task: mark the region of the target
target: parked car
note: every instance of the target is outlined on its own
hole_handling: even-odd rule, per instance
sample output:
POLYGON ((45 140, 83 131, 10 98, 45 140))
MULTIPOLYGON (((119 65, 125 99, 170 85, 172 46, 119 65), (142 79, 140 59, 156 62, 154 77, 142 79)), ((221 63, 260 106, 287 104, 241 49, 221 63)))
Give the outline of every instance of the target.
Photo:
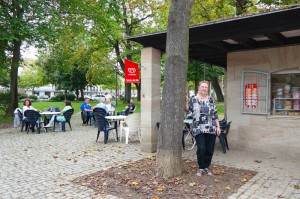
POLYGON ((99 101, 101 97, 106 97, 103 95, 96 95, 92 98, 94 98, 94 100, 99 101))
POLYGON ((83 99, 87 99, 87 98, 93 101, 95 99, 92 97, 87 95, 83 97, 85 98, 83 99))
POLYGON ((43 100, 49 100, 49 96, 47 95, 42 95, 38 97, 40 98, 38 99, 43 100))

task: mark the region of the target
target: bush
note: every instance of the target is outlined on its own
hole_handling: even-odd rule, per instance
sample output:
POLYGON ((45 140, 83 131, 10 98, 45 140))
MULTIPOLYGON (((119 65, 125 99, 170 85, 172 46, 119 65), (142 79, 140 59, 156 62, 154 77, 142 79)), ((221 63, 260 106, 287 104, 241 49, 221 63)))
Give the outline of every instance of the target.
POLYGON ((84 101, 84 97, 80 97, 79 96, 78 101, 84 101))
POLYGON ((34 99, 32 100, 37 101, 37 96, 33 95, 29 95, 28 98, 30 99, 34 99))
POLYGON ((24 93, 18 93, 18 100, 24 99, 28 97, 28 95, 24 93))
POLYGON ((56 101, 56 102, 60 101, 64 101, 65 99, 65 98, 64 94, 58 94, 58 95, 51 97, 50 101, 56 101))
POLYGON ((0 110, 4 111, 2 112, 7 112, 10 100, 10 93, 8 92, 0 92, 0 110))
MULTIPOLYGON (((54 96, 49 100, 52 101, 58 101, 56 102, 60 101, 64 101, 65 99, 65 95, 63 94, 59 94, 55 96, 54 96)), ((76 96, 73 94, 67 94, 66 99, 66 100, 73 101, 75 100, 76 96)))
POLYGON ((28 99, 32 102, 33 102, 37 101, 35 99, 27 98, 22 98, 24 99, 20 99, 19 102, 23 102, 28 99))
POLYGON ((70 101, 74 101, 76 97, 74 94, 67 94, 66 99, 70 101))

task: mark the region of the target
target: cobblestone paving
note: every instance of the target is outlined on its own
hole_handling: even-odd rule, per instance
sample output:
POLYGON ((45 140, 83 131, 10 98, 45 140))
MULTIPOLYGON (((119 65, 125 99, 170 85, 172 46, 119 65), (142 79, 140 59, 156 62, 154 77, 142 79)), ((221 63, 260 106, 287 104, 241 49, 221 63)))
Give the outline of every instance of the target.
MULTIPOLYGON (((273 154, 251 151, 245 151, 244 149, 231 147, 227 154, 223 154, 220 144, 217 142, 213 159, 213 163, 215 164, 255 171, 259 173, 244 185, 235 193, 228 198, 231 199, 272 199, 276 198, 295 199, 300 199, 300 160, 273 154)), ((184 152, 184 156, 188 158, 193 158, 195 155, 195 151, 184 152)))
POLYGON ((140 152, 138 141, 127 145, 123 142, 118 144, 114 139, 114 131, 111 135, 107 145, 103 145, 103 136, 100 136, 99 140, 96 144, 96 139, 97 129, 92 126, 81 126, 80 116, 76 114, 72 119, 72 132, 67 126, 67 132, 53 132, 50 129, 47 134, 43 131, 39 134, 29 132, 29 134, 19 132, 19 130, 11 129, 2 130, 0 134, 0 198, 6 199, 15 198, 78 198, 117 198, 113 196, 101 197, 94 194, 93 190, 73 184, 71 180, 77 177, 85 175, 130 161, 137 161, 153 154, 144 154, 140 152))
MULTIPOLYGON (((103 134, 97 143, 95 142, 96 138, 97 128, 90 126, 81 126, 80 114, 75 114, 72 120, 73 132, 67 126, 67 132, 54 132, 50 131, 39 134, 33 133, 28 134, 19 132, 19 130, 11 129, 0 130, 0 199, 7 199, 15 198, 42 199, 70 198, 79 199, 97 198, 114 199, 118 198, 114 196, 102 196, 96 195, 91 189, 71 183, 74 178, 85 175, 130 161, 136 161, 154 155, 140 152, 140 144, 137 142, 130 142, 127 146, 124 142, 120 143, 115 141, 113 134, 110 134, 109 144, 103 145, 103 134)), ((222 153, 218 142, 212 163, 245 169, 254 170, 258 172, 256 176, 239 189, 238 192, 229 197, 230 199, 259 198, 273 199, 274 198, 295 198, 300 199, 300 161, 286 157, 251 151, 246 151, 241 148, 236 148, 232 147, 226 154, 222 153)), ((186 150, 183 152, 183 156, 188 158, 195 159, 195 149, 190 151, 186 150)))

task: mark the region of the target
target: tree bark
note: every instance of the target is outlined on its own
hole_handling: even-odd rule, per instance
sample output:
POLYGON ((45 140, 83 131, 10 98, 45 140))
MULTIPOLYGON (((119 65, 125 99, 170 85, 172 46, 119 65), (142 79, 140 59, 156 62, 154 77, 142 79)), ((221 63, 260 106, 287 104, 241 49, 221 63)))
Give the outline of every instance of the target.
POLYGON ((224 102, 224 98, 219 82, 217 77, 213 77, 210 79, 215 92, 216 92, 217 97, 217 101, 220 102, 224 102))
POLYGON ((19 40, 14 40, 13 43, 13 55, 11 69, 10 77, 11 75, 10 92, 10 102, 9 107, 6 113, 6 116, 13 116, 14 109, 15 110, 18 106, 18 70, 20 59, 20 51, 21 43, 23 43, 19 40))
POLYGON ((163 103, 158 140, 157 165, 157 174, 166 177, 171 177, 179 175, 182 173, 182 147, 181 140, 185 107, 185 97, 187 73, 188 55, 189 33, 189 22, 192 4, 194 3, 194 0, 173 0, 171 6, 169 14, 167 35, 166 52, 165 79, 163 93, 163 103))
POLYGON ((82 88, 80 90, 81 97, 84 98, 84 92, 82 88))
POLYGON ((137 91, 137 101, 141 101, 141 84, 135 84, 137 91))

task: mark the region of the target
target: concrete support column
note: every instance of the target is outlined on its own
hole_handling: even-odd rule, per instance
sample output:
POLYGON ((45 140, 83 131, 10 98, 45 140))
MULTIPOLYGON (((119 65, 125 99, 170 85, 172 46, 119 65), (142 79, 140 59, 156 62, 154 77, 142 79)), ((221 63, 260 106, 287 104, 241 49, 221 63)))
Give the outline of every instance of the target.
POLYGON ((151 47, 147 47, 142 49, 141 54, 141 89, 141 151, 144 152, 151 153, 156 152, 157 148, 158 136, 158 130, 155 124, 160 121, 160 92, 161 70, 161 51, 151 47))

